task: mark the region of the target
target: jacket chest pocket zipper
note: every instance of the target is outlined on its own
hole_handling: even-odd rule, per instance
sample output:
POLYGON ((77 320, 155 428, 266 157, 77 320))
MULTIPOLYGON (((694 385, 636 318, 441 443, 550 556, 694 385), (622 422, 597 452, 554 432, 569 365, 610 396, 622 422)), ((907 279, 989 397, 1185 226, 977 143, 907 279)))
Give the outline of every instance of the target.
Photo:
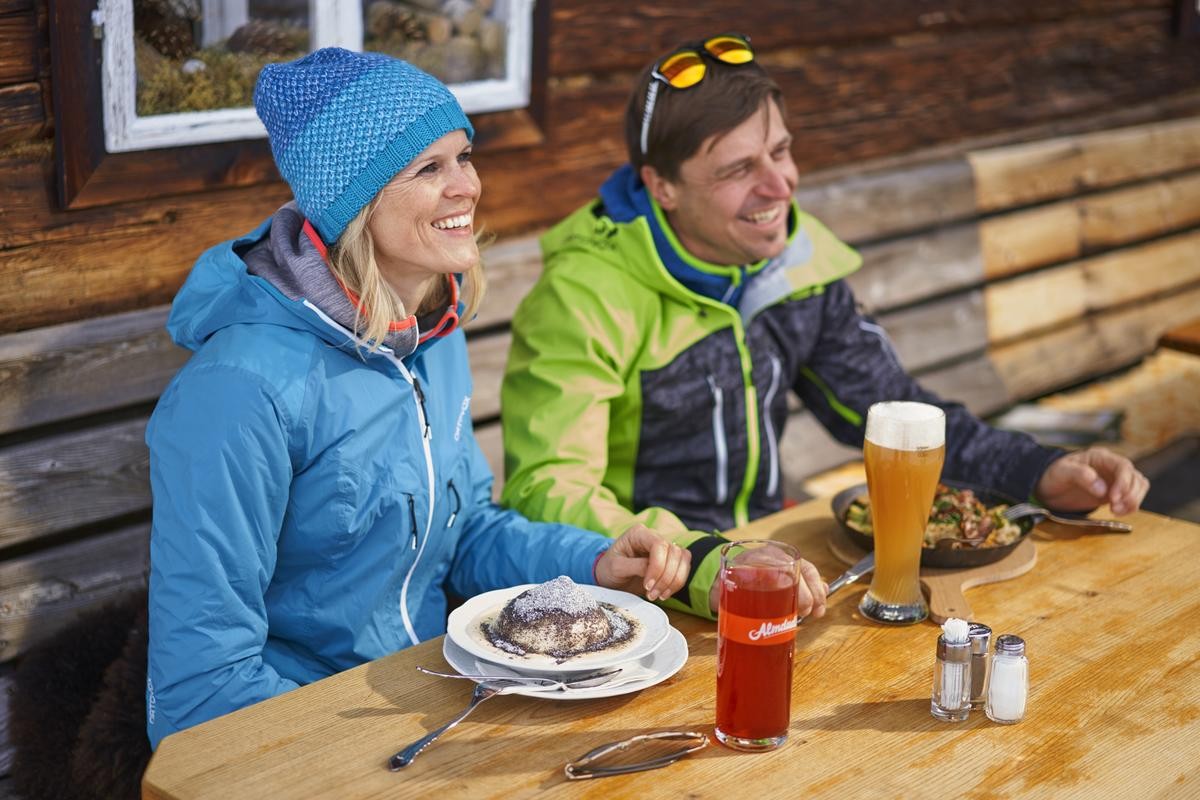
POLYGON ((715 491, 717 504, 724 504, 728 498, 728 451, 725 430, 723 411, 724 404, 723 390, 716 382, 712 374, 706 377, 713 399, 712 422, 712 432, 715 449, 716 464, 715 491))
POLYGON ((447 488, 449 492, 453 497, 454 501, 454 507, 448 518, 446 525, 447 528, 451 528, 456 520, 458 514, 461 509, 461 497, 452 479, 448 481, 447 488))
POLYGON ((771 407, 775 396, 778 390, 782 370, 780 361, 777 356, 771 355, 770 359, 772 370, 771 382, 764 398, 762 415, 764 423, 769 459, 769 473, 766 493, 767 497, 773 497, 778 490, 780 468, 779 468, 778 445, 771 414, 771 407))
POLYGON ((415 507, 415 500, 412 494, 406 494, 409 511, 411 531, 411 549, 416 550, 418 545, 418 531, 415 507))

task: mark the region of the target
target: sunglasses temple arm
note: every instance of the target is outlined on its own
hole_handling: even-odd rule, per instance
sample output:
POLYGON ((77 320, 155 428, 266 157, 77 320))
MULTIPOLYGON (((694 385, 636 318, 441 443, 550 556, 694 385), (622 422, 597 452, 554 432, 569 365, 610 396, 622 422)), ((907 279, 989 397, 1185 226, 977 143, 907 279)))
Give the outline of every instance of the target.
POLYGON ((641 152, 644 157, 648 149, 648 135, 650 123, 653 114, 659 88, 659 81, 655 78, 651 78, 644 106, 640 140, 641 152))

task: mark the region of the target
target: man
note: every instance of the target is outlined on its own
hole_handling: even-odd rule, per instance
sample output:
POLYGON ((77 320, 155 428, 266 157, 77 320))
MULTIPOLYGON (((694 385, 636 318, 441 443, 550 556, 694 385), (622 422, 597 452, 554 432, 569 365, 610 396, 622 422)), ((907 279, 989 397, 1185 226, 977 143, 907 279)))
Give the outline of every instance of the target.
MULTIPOLYGON (((513 318, 513 343, 502 393, 507 479, 501 501, 531 517, 612 532, 639 521, 691 550, 690 582, 667 603, 710 617, 716 605, 717 532, 782 508, 778 447, 787 414, 786 390, 793 389, 833 436, 848 445, 861 446, 867 408, 880 400, 916 400, 938 404, 947 411, 945 477, 985 485, 1021 499, 1031 496, 1060 510, 1086 510, 1108 501, 1117 515, 1136 511, 1149 485, 1128 460, 1099 448, 1068 454, 1039 446, 1025 435, 993 430, 966 411, 923 390, 902 370, 882 329, 859 314, 844 278, 859 267, 861 258, 792 200, 798 176, 779 87, 754 60, 747 40, 722 35, 672 52, 644 72, 631 97, 625 121, 630 163, 617 170, 600 189, 600 196, 543 236, 544 272, 513 318)), ((824 611, 824 587, 808 564, 812 614, 824 611)))

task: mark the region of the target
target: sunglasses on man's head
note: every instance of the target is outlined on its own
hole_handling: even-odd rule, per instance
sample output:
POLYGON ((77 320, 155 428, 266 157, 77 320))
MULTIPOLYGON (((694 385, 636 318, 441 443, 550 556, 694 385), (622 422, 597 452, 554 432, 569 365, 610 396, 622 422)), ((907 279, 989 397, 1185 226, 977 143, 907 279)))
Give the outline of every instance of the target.
POLYGON ((644 106, 640 140, 641 152, 643 156, 647 153, 649 129, 660 84, 665 84, 675 89, 682 90, 690 88, 700 83, 707 73, 707 64, 704 59, 705 55, 726 64, 739 65, 754 61, 754 55, 747 37, 739 34, 729 33, 710 37, 695 47, 684 47, 669 54, 656 63, 652 71, 644 106))

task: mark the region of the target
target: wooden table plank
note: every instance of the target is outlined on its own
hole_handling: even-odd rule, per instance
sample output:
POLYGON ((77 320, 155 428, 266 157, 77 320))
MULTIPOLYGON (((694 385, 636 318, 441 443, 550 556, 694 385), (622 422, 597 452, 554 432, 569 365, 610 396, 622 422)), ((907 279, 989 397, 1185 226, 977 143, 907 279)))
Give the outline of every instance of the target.
MULTIPOLYGON (((1200 638, 1190 623, 1200 612, 1193 554, 1200 527, 1144 512, 1132 516, 1135 534, 1061 537, 1038 531, 1038 566, 1025 576, 969 591, 977 619, 1027 640, 1032 678, 1028 715, 1019 726, 997 726, 979 712, 959 724, 936 722, 928 710, 937 628, 929 623, 896 629, 866 623, 855 609, 864 587, 856 585, 835 596, 828 616, 804 623, 798 634, 789 743, 774 753, 746 755, 715 745, 664 770, 569 784, 561 775, 564 762, 602 743, 657 729, 711 729, 715 711, 716 630, 709 622, 672 613, 672 621, 688 638, 691 656, 680 673, 657 687, 610 699, 564 702, 511 696, 493 699, 401 773, 388 773, 384 762, 396 749, 440 724, 467 702, 470 686, 419 674, 415 665, 441 667, 440 640, 434 640, 165 739, 146 773, 144 797, 527 797, 552 788, 561 797, 655 796, 717 798, 744 796, 849 797, 1138 797, 1195 795, 1200 789, 1200 638)), ((842 569, 825 544, 833 525, 826 500, 815 500, 751 525, 741 534, 791 540, 830 578, 842 569)))

